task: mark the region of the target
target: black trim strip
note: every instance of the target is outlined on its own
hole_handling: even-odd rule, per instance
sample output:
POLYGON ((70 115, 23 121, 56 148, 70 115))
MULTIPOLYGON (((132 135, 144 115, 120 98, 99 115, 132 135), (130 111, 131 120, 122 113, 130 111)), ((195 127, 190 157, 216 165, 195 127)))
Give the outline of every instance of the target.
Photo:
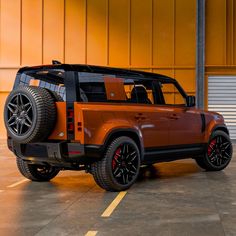
POLYGON ((146 148, 145 150, 143 163, 146 164, 171 161, 186 158, 190 158, 198 156, 204 153, 206 149, 206 144, 202 143, 200 144, 192 144, 182 145, 168 146, 160 147, 146 148))
POLYGON ((202 133, 205 132, 206 127, 206 123, 205 114, 203 113, 199 114, 201 115, 202 126, 201 131, 202 133))

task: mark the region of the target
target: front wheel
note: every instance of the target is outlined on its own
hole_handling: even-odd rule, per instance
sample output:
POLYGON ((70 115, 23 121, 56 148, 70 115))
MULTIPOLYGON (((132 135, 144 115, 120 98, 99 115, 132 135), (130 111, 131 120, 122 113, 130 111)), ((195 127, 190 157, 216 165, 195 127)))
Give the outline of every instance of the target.
POLYGON ((231 140, 230 141, 229 135, 222 131, 216 131, 212 133, 212 134, 207 145, 206 152, 203 156, 196 158, 196 161, 199 166, 204 169, 208 171, 218 171, 222 170, 227 167, 231 160, 233 151, 231 140))
POLYGON ((17 166, 22 175, 27 178, 33 181, 37 181, 41 182, 48 181, 55 177, 59 172, 60 170, 52 166, 48 165, 44 165, 32 164, 28 162, 21 159, 22 158, 17 157, 17 166))
POLYGON ((123 136, 118 138, 111 142, 111 143, 107 148, 105 155, 105 157, 101 160, 92 164, 92 173, 95 181, 99 186, 108 191, 121 191, 129 188, 136 180, 138 176, 140 167, 140 153, 136 143, 132 139, 128 137, 123 136))

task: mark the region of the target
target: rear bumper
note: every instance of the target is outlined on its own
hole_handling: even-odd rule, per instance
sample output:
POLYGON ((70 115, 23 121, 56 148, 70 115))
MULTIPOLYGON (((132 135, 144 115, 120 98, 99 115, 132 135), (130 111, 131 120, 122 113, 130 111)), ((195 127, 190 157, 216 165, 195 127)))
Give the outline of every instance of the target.
POLYGON ((78 164, 89 164, 97 160, 101 157, 101 146, 93 145, 83 145, 79 143, 62 142, 58 143, 48 142, 39 143, 21 144, 17 143, 12 140, 8 139, 8 145, 9 149, 22 159, 37 163, 41 163, 43 162, 58 166, 65 167, 78 164))

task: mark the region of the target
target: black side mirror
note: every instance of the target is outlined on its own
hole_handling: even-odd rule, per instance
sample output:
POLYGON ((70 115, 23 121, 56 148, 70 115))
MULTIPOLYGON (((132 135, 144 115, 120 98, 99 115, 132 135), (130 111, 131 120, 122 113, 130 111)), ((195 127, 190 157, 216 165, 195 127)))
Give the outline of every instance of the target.
POLYGON ((196 101, 195 96, 187 96, 186 99, 187 107, 193 107, 197 104, 194 102, 196 101))

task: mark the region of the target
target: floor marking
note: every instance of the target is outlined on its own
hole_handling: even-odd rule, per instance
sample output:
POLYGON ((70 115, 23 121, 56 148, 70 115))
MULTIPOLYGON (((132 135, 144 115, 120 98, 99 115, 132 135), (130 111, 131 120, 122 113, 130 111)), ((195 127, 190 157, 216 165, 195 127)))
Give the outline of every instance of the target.
POLYGON ((11 188, 12 188, 21 184, 25 182, 28 182, 28 179, 25 179, 21 180, 6 187, 11 188))
POLYGON ((120 192, 117 196, 107 208, 103 213, 101 216, 102 217, 109 217, 121 201, 127 193, 126 191, 121 191, 123 192, 120 192))
POLYGON ((98 232, 99 231, 88 231, 85 236, 95 236, 98 232))

